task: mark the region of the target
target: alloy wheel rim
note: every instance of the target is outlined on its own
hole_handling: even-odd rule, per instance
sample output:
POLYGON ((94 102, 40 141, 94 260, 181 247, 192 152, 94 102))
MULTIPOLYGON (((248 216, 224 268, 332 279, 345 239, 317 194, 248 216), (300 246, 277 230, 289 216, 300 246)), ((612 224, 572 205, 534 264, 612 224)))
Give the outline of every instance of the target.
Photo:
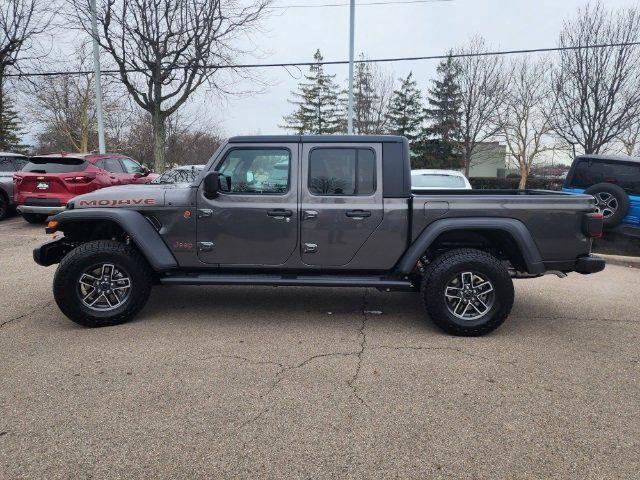
POLYGON ((474 321, 479 319, 488 313, 491 309, 495 301, 495 291, 492 282, 482 274, 470 271, 465 271, 455 275, 450 281, 445 288, 444 297, 446 306, 450 313, 461 320, 468 321, 474 321))
POLYGON ((121 268, 109 263, 101 263, 93 266, 87 269, 80 277, 78 281, 78 291, 83 305, 90 309, 103 312, 116 309, 123 305, 129 297, 131 289, 131 280, 127 272, 121 268))
POLYGON ((604 218, 609 218, 615 214, 618 209, 618 201, 616 197, 611 194, 607 192, 601 192, 596 194, 595 198, 597 203, 597 208, 604 218))

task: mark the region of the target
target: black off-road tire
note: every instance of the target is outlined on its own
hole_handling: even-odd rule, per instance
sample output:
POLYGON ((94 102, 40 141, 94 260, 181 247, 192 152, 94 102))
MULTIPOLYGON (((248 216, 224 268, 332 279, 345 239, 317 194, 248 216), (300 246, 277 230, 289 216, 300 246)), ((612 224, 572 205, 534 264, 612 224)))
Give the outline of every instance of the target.
POLYGON ((25 221, 32 224, 40 224, 44 223, 48 215, 44 214, 24 213, 22 215, 25 221))
POLYGON ((1 192, 0 193, 0 221, 6 218, 8 214, 9 210, 8 200, 7 199, 5 195, 1 192))
POLYGON ((500 326, 505 320, 511 311, 514 300, 514 292, 513 283, 508 271, 500 261, 488 253, 473 249, 457 249, 445 253, 434 259, 425 270, 421 284, 421 293, 428 315, 437 326, 446 332, 458 336, 480 336, 491 332, 500 326), (476 272, 489 279, 495 292, 493 299, 493 304, 486 314, 477 320, 471 321, 462 320, 451 313, 447 306, 445 298, 445 288, 455 276, 467 271, 476 272))
POLYGON ((99 327, 110 326, 124 323, 132 319, 145 305, 149 297, 153 280, 153 273, 146 260, 135 248, 120 242, 108 240, 97 240, 80 245, 66 255, 60 263, 56 271, 53 282, 53 291, 55 300, 59 308, 68 318, 74 322, 87 327, 99 327), (93 265, 109 263, 128 274, 131 284, 129 296, 124 303, 114 310, 102 312, 91 309, 83 304, 78 287, 78 283, 82 274, 93 265))
POLYGON ((610 229, 620 224, 627 214, 630 207, 630 201, 626 191, 619 186, 611 183, 600 183, 592 186, 585 190, 585 194, 593 195, 598 202, 598 194, 603 193, 608 194, 615 198, 618 206, 615 212, 611 216, 603 218, 603 226, 610 229))

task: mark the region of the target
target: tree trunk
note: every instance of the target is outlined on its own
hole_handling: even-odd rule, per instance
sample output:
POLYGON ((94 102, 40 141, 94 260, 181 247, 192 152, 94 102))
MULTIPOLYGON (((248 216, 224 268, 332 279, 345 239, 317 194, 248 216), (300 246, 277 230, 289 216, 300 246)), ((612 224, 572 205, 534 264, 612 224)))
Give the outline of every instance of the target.
POLYGON ((465 148, 465 149, 463 161, 464 161, 464 173, 465 177, 469 178, 471 162, 472 153, 468 147, 465 148))
POLYGON ((520 173, 519 189, 523 191, 526 187, 527 182, 529 173, 530 173, 530 170, 528 166, 521 163, 519 167, 520 173))
POLYGON ((152 112, 152 122, 154 142, 153 155, 154 153, 154 161, 153 170, 158 173, 162 173, 165 169, 165 152, 166 134, 165 115, 161 112, 152 112))
POLYGON ((526 187, 528 176, 526 172, 521 171, 520 181, 519 184, 519 188, 520 190, 524 190, 526 187))

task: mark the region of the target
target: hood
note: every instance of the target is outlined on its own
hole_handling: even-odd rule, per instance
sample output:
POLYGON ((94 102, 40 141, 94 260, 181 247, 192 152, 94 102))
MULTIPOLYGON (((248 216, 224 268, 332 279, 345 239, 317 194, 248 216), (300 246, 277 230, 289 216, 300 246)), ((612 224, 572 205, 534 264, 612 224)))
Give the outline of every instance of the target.
POLYGON ((71 201, 74 209, 91 208, 109 208, 113 207, 126 208, 161 207, 165 205, 166 191, 175 189, 175 185, 153 185, 149 184, 137 185, 128 185, 109 187, 92 192, 74 197, 71 201))

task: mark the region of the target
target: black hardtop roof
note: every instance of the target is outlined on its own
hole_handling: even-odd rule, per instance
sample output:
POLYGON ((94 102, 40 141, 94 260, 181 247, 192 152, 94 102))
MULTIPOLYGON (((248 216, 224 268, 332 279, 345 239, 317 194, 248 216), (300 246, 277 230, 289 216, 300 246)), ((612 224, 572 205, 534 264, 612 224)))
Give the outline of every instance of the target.
POLYGON ((627 162, 640 163, 640 157, 635 157, 620 155, 614 155, 592 154, 585 154, 576 156, 576 160, 583 159, 603 160, 613 162, 627 162))
POLYGON ((229 138, 228 143, 361 143, 402 143, 405 137, 393 135, 256 135, 254 136, 237 136, 229 138))

